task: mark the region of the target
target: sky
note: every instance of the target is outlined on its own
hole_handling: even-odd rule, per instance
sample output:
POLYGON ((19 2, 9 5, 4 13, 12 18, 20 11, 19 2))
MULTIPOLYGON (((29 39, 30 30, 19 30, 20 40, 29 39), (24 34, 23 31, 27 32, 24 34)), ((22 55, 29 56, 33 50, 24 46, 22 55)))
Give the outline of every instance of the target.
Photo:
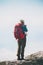
POLYGON ((0 59, 1 61, 6 60, 13 60, 17 58, 16 56, 17 52, 17 47, 18 49, 17 42, 17 41, 14 37, 14 26, 18 23, 19 23, 22 18, 25 22, 25 23, 27 26, 28 31, 27 36, 27 40, 25 50, 25 57, 30 54, 34 53, 38 51, 43 51, 43 0, 0 0, 0 59))

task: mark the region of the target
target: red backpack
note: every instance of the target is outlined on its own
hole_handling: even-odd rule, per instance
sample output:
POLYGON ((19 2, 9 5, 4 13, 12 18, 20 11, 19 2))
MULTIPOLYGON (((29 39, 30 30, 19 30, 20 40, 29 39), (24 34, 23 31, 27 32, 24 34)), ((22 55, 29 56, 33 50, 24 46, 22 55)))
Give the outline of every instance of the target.
POLYGON ((14 31, 14 37, 17 39, 23 39, 25 35, 24 34, 22 28, 21 30, 21 25, 19 24, 15 26, 14 31))

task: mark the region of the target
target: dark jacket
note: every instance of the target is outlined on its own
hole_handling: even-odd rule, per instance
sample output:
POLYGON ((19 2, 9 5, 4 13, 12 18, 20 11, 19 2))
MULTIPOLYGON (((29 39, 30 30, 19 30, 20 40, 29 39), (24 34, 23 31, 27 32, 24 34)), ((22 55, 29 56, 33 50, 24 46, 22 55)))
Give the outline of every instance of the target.
POLYGON ((24 33, 28 31, 26 25, 22 25, 21 27, 24 33))

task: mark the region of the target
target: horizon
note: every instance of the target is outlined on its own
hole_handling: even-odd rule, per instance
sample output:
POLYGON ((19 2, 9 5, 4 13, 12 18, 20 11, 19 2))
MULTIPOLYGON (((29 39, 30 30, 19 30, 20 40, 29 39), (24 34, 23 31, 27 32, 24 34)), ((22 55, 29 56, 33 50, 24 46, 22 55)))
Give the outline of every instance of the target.
POLYGON ((13 31, 14 33, 14 28, 15 24, 19 23, 19 22, 22 18, 24 20, 26 25, 27 25, 28 31, 27 35, 27 39, 25 51, 25 57, 28 55, 38 51, 43 51, 43 1, 41 0, 24 0, 26 1, 22 0, 23 1, 17 0, 19 1, 15 0, 0 0, 0 60, 10 60, 11 59, 12 60, 18 58, 16 57, 17 51, 17 42, 15 38, 14 39, 14 35, 13 31))

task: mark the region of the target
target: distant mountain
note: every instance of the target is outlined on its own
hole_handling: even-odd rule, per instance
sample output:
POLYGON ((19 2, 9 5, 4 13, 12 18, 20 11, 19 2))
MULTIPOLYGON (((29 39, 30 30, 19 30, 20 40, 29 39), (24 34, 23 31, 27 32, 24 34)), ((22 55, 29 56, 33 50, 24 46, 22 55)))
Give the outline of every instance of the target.
POLYGON ((0 65, 43 65, 43 51, 40 51, 33 54, 29 55, 24 59, 26 60, 20 61, 16 60, 11 62, 12 61, 0 62, 0 65))

